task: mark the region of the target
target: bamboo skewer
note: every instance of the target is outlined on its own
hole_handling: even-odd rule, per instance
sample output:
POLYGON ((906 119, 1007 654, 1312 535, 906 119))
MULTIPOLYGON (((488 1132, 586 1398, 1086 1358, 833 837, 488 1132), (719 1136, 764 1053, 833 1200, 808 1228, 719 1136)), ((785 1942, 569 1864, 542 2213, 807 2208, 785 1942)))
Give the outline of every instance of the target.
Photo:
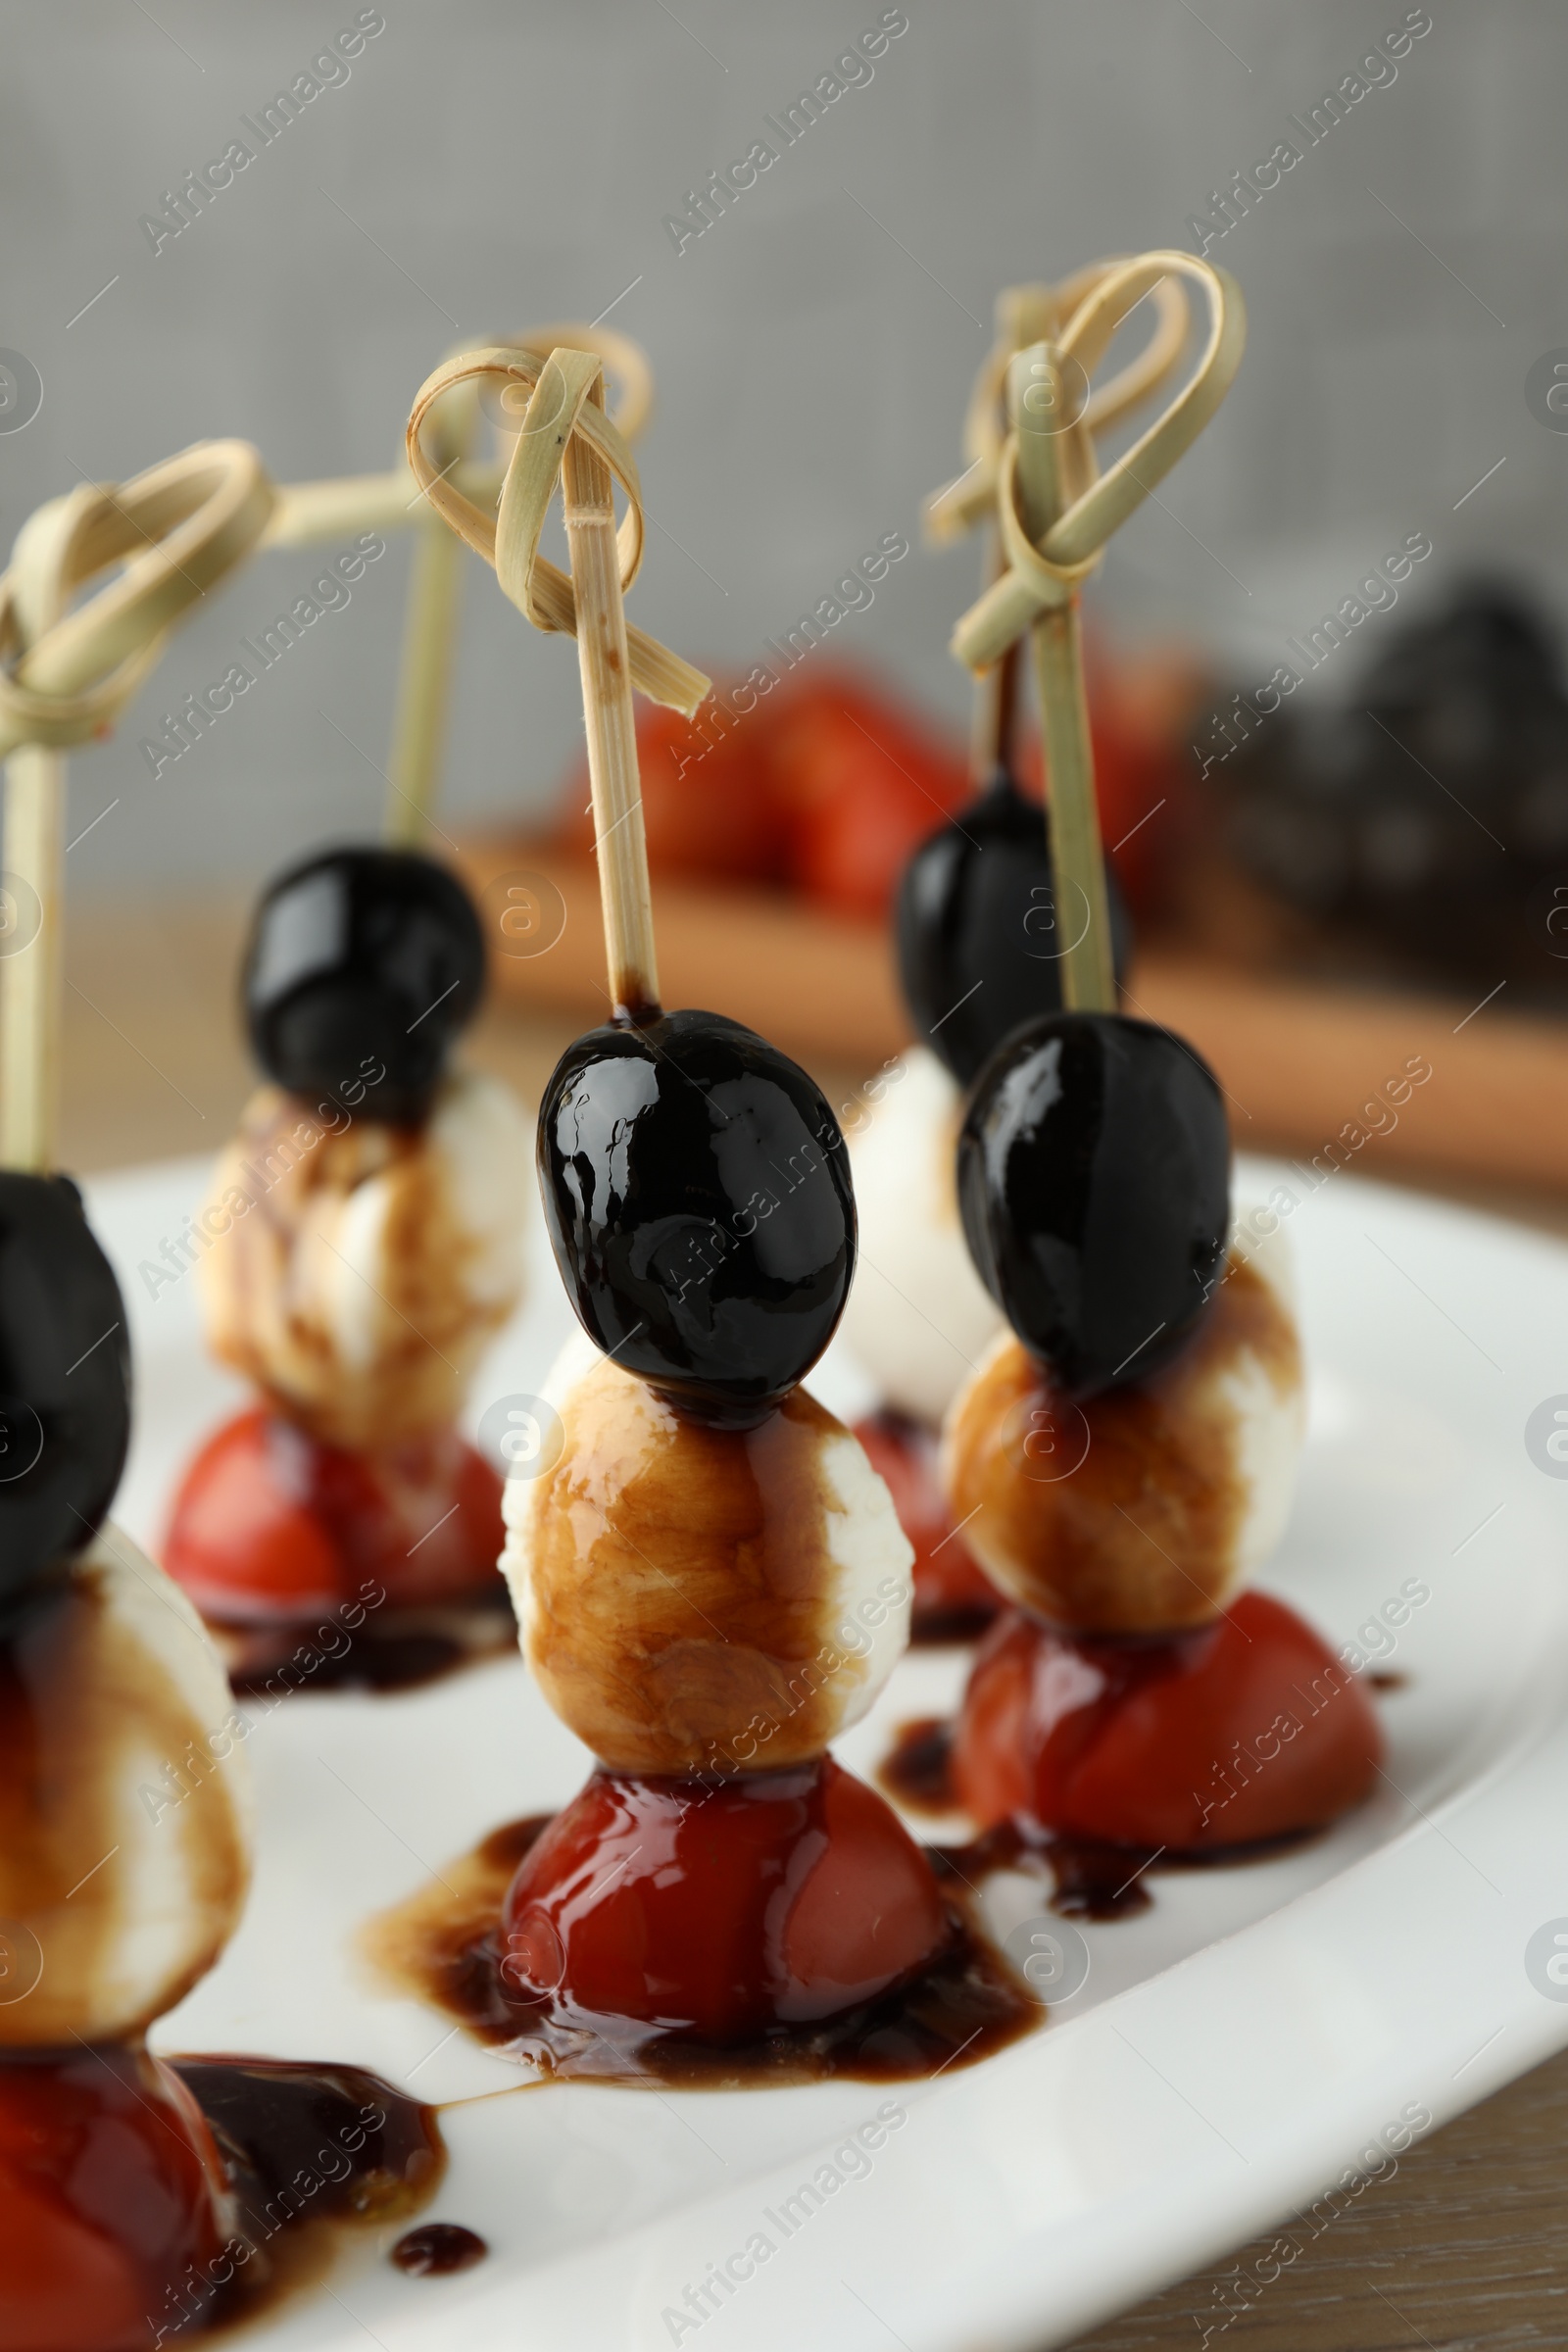
MULTIPOLYGON (((1004 289, 997 301, 998 335, 972 386, 962 433, 965 472, 927 499, 923 513, 924 529, 933 544, 948 544, 981 522, 995 522, 1000 466, 1005 439, 1004 403, 1006 369, 1015 351, 1055 334, 1102 280, 1127 266, 1120 258, 1088 266, 1056 285, 1029 284, 1004 289)), ((1150 340, 1125 367, 1089 397, 1083 418, 1091 433, 1101 433, 1132 412, 1169 380, 1186 346, 1193 318, 1188 289, 1177 276, 1164 276, 1149 291, 1153 317, 1150 340)))
POLYGON ((0 980, 0 1166, 39 1174, 51 1165, 58 1123, 60 1028, 64 988, 62 913, 66 756, 40 746, 23 745, 7 760, 4 797, 7 915, 20 926, 24 918, 20 884, 30 891, 37 907, 37 930, 30 942, 19 937, 0 980))
MULTIPOLYGON (((67 748, 106 737, 158 662, 170 627, 259 546, 304 544, 358 527, 407 528, 430 498, 429 468, 416 466, 277 490, 248 443, 201 443, 119 487, 83 486, 41 507, 22 529, 0 585, 0 759, 5 759, 5 884, 0 942, 12 934, 0 965, 0 1165, 36 1172, 52 1164, 56 1124, 63 960, 62 887, 67 748), (116 574, 82 605, 75 592, 105 570, 116 574)), ((397 797, 387 830, 395 841, 418 838, 429 808, 449 689, 461 557, 443 516, 420 542, 411 599, 393 769, 397 797)), ((614 368, 622 386, 620 420, 628 437, 641 427, 651 405, 651 374, 639 346, 612 331, 568 325, 538 330, 528 370, 501 369, 531 388, 543 365, 539 345, 584 347, 614 368)), ((707 692, 707 679, 636 630, 621 655, 635 683, 690 711, 707 692)), ((441 485, 490 536, 492 562, 495 530, 464 495, 469 491, 493 505, 512 468, 474 466, 460 455, 441 485)), ((535 570, 542 626, 573 627, 572 585, 541 559, 535 570)), ((636 499, 636 475, 623 442, 607 420, 611 467, 636 499)), ((641 557, 641 506, 629 517, 630 576, 641 557)), ((470 412, 458 430, 466 438, 476 419, 475 387, 464 383, 457 397, 470 412)), ((651 927, 645 909, 642 932, 652 975, 651 927)), ((640 804, 624 831, 641 839, 640 804)))
MULTIPOLYGON (((424 839, 436 796, 456 655, 464 558, 463 545, 421 500, 421 515, 411 564, 388 770, 388 789, 383 829, 386 841, 393 848, 416 849, 424 839)), ((445 470, 467 457, 478 421, 477 395, 472 385, 460 386, 437 416, 434 440, 445 470)))
MULTIPOLYGON (((563 466, 564 512, 577 610, 577 639, 611 992, 616 1014, 640 1023, 658 1015, 660 995, 624 615, 619 583, 612 479, 608 465, 575 435, 567 444, 563 466)), ((602 397, 602 381, 595 377, 587 395, 597 403, 602 397)))
POLYGON ((36 900, 38 929, 30 941, 17 941, 0 967, 0 1166, 40 1173, 53 1164, 63 967, 62 896, 66 748, 104 737, 153 668, 172 623, 259 543, 275 496, 254 449, 242 442, 200 444, 116 489, 84 485, 39 509, 20 532, 0 589, 0 754, 6 754, 5 861, 11 911, 19 914, 24 891, 36 900), (73 608, 74 593, 96 574, 124 565, 85 603, 73 608))
MULTIPOLYGON (((995 304, 997 338, 972 395, 966 441, 978 463, 1000 450, 1004 437, 1003 383, 997 364, 1050 331, 1056 322, 1053 289, 1033 284, 1002 289, 995 304)), ((976 673, 970 734, 970 772, 976 790, 984 790, 999 770, 1011 772, 1020 680, 1020 648, 1014 643, 990 667, 976 673)), ((993 583, 1006 567, 1006 558, 994 509, 995 489, 992 485, 992 510, 984 519, 983 586, 993 583)))
POLYGON ((705 675, 625 622, 622 600, 640 565, 644 539, 640 485, 631 452, 603 408, 604 362, 597 354, 560 345, 542 362, 530 353, 494 348, 450 361, 421 386, 408 423, 410 468, 444 520, 494 566, 501 587, 536 627, 577 636, 612 1000, 617 1018, 642 1023, 658 1014, 659 997, 632 705, 633 688, 691 715, 710 689, 705 675), (498 513, 493 521, 439 473, 420 437, 429 410, 456 385, 473 379, 522 386, 529 399, 507 467, 498 513), (539 553, 540 534, 558 480, 562 483, 571 565, 569 578, 539 553), (613 517, 613 484, 618 481, 629 502, 618 531, 613 517))
MULTIPOLYGON (((369 529, 396 532, 416 526, 429 478, 404 462, 386 471, 275 486, 275 505, 261 543, 264 548, 319 544, 344 533, 369 529)), ((559 345, 597 351, 621 382, 621 398, 612 419, 628 443, 636 438, 651 411, 653 387, 647 357, 633 339, 604 328, 568 324, 535 329, 514 343, 485 348, 514 355, 531 353, 537 366, 559 345)), ((444 478, 472 508, 493 515, 506 471, 506 459, 461 461, 444 478)))
MULTIPOLYGON (((1072 592, 1063 602, 1041 609, 1028 631, 1041 719, 1063 1006, 1101 1012, 1116 1008, 1115 983, 1084 677, 1079 598, 1072 592), (1084 927, 1079 930, 1078 895, 1084 902, 1084 927)), ((1043 340, 1015 355, 1009 366, 1007 387, 1017 519, 1032 546, 1042 545, 1071 501, 1070 474, 1094 464, 1088 432, 1058 424, 1070 402, 1070 379, 1057 347, 1043 340)))
MULTIPOLYGON (((985 528, 984 583, 988 591, 1009 568, 997 510, 998 486, 1008 431, 1019 431, 1015 356, 1053 337, 1115 264, 1085 268, 1058 287, 1036 282, 1003 289, 996 302, 996 338, 975 381, 963 429, 967 473, 927 504, 928 534, 948 539, 977 520, 985 528)), ((1090 790, 1047 809, 1054 871, 1101 877, 1087 888, 1088 933, 1078 939, 1076 905, 1064 898, 1056 909, 1064 941, 1064 1002, 1114 1003, 1103 882, 1091 776, 1090 790)), ((1037 678, 1052 681, 1040 694, 1044 746, 1050 770, 1068 772, 1088 760, 1087 716, 1084 710, 1075 609, 1068 620, 1031 631, 1037 678)), ((1191 306, 1182 280, 1162 276, 1152 288, 1153 329, 1142 352, 1085 404, 1083 422, 1087 434, 1109 425, 1158 389, 1175 368, 1187 339, 1191 306)), ((976 670, 970 744, 971 776, 978 790, 1000 769, 1011 770, 1020 695, 1023 644, 1016 636, 990 665, 976 670)), ((1060 514, 1054 457, 1047 435, 1027 428, 1046 422, 1054 439, 1065 416, 1069 388, 1058 368, 1050 386, 1054 397, 1049 418, 1028 412, 1018 466, 1020 502, 1028 506, 1030 534, 1037 542, 1060 514)))
MULTIPOLYGON (((406 465, 382 472, 330 478, 279 486, 276 506, 262 544, 265 549, 320 544, 343 535, 368 530, 397 533, 416 526, 422 488, 406 465)), ((445 477, 482 508, 493 509, 505 468, 500 463, 462 462, 445 477)))
MULTIPOLYGON (((1061 929, 1062 1001, 1069 1009, 1113 1010, 1115 991, 1086 698, 1078 599, 1082 584, 1099 566, 1108 538, 1186 451, 1220 404, 1236 373, 1245 341, 1245 306, 1230 274, 1187 253, 1157 252, 1084 272, 1071 290, 1085 289, 1063 326, 1011 358, 1007 369, 1009 430, 994 466, 997 511, 1008 566, 956 623, 951 648, 973 671, 984 672, 1028 633, 1041 707, 1057 919, 1061 929), (1184 278, 1204 288, 1210 307, 1209 334, 1193 375, 1153 424, 1101 475, 1093 440, 1095 426, 1143 398, 1173 366, 1176 347, 1165 327, 1168 300, 1147 350, 1073 416, 1069 378, 1086 383, 1133 305, 1167 282, 1184 278), (1079 901, 1088 918, 1077 932, 1079 901)), ((942 536, 961 526, 968 476, 928 504, 928 523, 942 536)))
MULTIPOLYGON (((410 577, 388 775, 385 837, 393 847, 416 847, 425 836, 439 784, 439 770, 456 658, 464 560, 463 545, 416 489, 406 503, 418 527, 410 577)), ((629 338, 586 324, 568 323, 526 332, 496 348, 533 355, 537 367, 560 345, 592 353, 615 368, 622 389, 615 423, 628 444, 636 438, 652 407, 652 377, 645 353, 629 338)), ((469 462, 480 419, 477 382, 470 378, 453 387, 426 418, 427 443, 444 475, 469 462)), ((504 439, 515 434, 522 420, 521 407, 500 426, 504 439)), ((492 506, 505 474, 495 466, 492 506)))

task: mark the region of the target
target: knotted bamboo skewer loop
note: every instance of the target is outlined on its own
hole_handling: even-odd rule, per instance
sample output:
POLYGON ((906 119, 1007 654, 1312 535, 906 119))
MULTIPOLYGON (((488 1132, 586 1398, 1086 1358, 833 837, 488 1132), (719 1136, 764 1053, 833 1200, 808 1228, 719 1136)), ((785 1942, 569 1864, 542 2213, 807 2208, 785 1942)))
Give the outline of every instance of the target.
POLYGON ((258 545, 276 495, 252 446, 233 441, 197 445, 117 488, 83 485, 38 509, 18 535, 11 564, 0 580, 0 753, 7 753, 5 824, 9 950, 0 970, 0 1165, 42 1171, 52 1163, 62 987, 61 917, 66 747, 104 738, 155 665, 172 625, 258 545), (77 589, 117 564, 123 567, 83 604, 70 610, 77 589), (36 932, 25 940, 15 929, 24 894, 36 905, 36 932))
MULTIPOLYGON (((600 357, 608 377, 613 377, 618 397, 607 404, 608 420, 628 445, 637 440, 649 420, 655 396, 651 365, 645 352, 633 339, 612 330, 570 322, 529 329, 507 347, 533 356, 541 368, 554 351, 564 349, 600 357)), ((517 406, 513 430, 521 425, 526 403, 517 406)), ((507 410, 511 405, 503 392, 500 405, 507 410)))
POLYGON ((252 445, 234 441, 199 444, 118 487, 83 486, 39 508, 18 533, 11 564, 0 584, 0 756, 23 744, 66 747, 105 737, 159 658, 167 630, 213 585, 256 548, 271 514, 275 493, 252 445), (124 568, 85 604, 68 612, 74 592, 94 575, 123 562, 124 568))
MULTIPOLYGON (((983 579, 988 586, 1007 568, 1009 556, 998 524, 997 493, 1006 446, 1006 380, 1010 359, 1020 350, 1055 335, 1117 261, 1090 265, 1057 285, 1034 283, 1003 288, 996 301, 996 339, 975 378, 961 435, 966 472, 927 502, 924 519, 927 538, 938 543, 955 539, 977 522, 986 525, 983 579)), ((1185 347, 1191 323, 1190 291, 1181 279, 1163 276, 1152 291, 1153 330, 1148 343, 1120 372, 1086 401, 1085 421, 1091 433, 1115 421, 1164 382, 1185 347)), ((994 664, 976 672, 970 734, 970 767, 976 790, 983 790, 997 770, 1011 770, 1022 647, 1016 640, 994 664)))
MULTIPOLYGON (((1009 552, 1027 542, 1028 558, 1014 557, 1007 572, 958 620, 951 649, 971 670, 988 668, 1040 611, 1070 596, 1098 562, 1106 542, 1195 441, 1233 382, 1245 346, 1246 317, 1241 290, 1229 273, 1188 253, 1158 251, 1107 271, 1067 323, 1054 350, 1092 373, 1127 310, 1167 273, 1179 272, 1207 289, 1210 301, 1210 333, 1191 379, 1161 415, 1129 449, 1068 503, 1042 541, 1037 542, 1017 509, 1017 427, 1006 436, 999 469, 999 513, 1009 552)), ((1092 428, 1087 412, 1069 431, 1081 452, 1087 441, 1092 465, 1092 428)))
MULTIPOLYGON (((385 836, 393 847, 416 848, 424 838, 435 803, 457 648, 464 561, 462 544, 404 469, 395 477, 406 487, 401 519, 417 527, 408 586, 397 699, 387 769, 385 836)), ((620 398, 614 420, 628 442, 641 430, 653 404, 652 370, 641 347, 625 336, 587 324, 569 323, 525 331, 493 347, 533 356, 540 367, 558 345, 595 353, 616 375, 620 398)), ((443 479, 455 475, 457 486, 493 508, 504 476, 504 464, 476 466, 472 456, 481 421, 480 382, 472 377, 457 384, 431 406, 424 420, 423 445, 443 479)), ((342 486, 326 484, 279 494, 283 509, 295 500, 291 527, 298 528, 318 490, 322 509, 343 516, 342 486)), ((497 436, 505 451, 522 424, 525 395, 510 413, 505 389, 492 414, 497 436)), ((374 504, 379 477, 366 477, 365 489, 374 504)), ((466 356, 466 344, 446 354, 448 360, 466 356)))
MULTIPOLYGON (((1004 289, 998 302, 999 334, 975 378, 962 431, 965 473, 927 499, 922 519, 931 543, 948 544, 995 513, 1005 433, 1003 421, 1007 366, 1016 351, 1056 334, 1104 278, 1127 266, 1124 258, 1091 265, 1055 286, 1037 284, 1004 289)), ((1176 368, 1193 323, 1190 295, 1179 277, 1163 274, 1150 291, 1154 313, 1153 329, 1147 344, 1123 368, 1090 396, 1082 418, 1092 433, 1106 429, 1154 393, 1176 368)))
MULTIPOLYGON (((1007 363, 1008 429, 997 465, 998 516, 1007 567, 959 620, 951 639, 953 652, 977 674, 987 674, 1026 633, 1031 646, 1042 717, 1048 794, 1047 812, 1061 938, 1062 1002, 1070 1008, 1107 1010, 1115 1005, 1115 988, 1083 670, 1078 590, 1101 561, 1110 535, 1152 492, 1211 417, 1233 380, 1244 349, 1246 324, 1241 291, 1229 274, 1187 253, 1156 252, 1099 270, 1059 334, 1019 352, 1007 363), (1063 396, 1070 368, 1087 383, 1127 313, 1143 297, 1173 276, 1204 289, 1209 307, 1208 336, 1194 372, 1154 423, 1101 475, 1090 400, 1073 419, 1063 396)), ((1136 370, 1127 369, 1105 389, 1124 386, 1136 370)), ((1147 394, 1152 376, 1146 365, 1139 391, 1147 394)))
MULTIPOLYGON (((452 529, 496 569, 503 589, 537 628, 576 635, 576 609, 572 581, 538 551, 538 539, 570 437, 580 437, 620 484, 629 503, 616 536, 622 593, 640 568, 644 530, 637 466, 621 434, 580 385, 575 398, 567 390, 567 370, 598 380, 603 370, 592 355, 561 347, 546 361, 503 347, 467 354, 434 370, 416 398, 408 428, 408 455, 415 480, 452 529), (431 405, 452 387, 472 377, 525 388, 528 402, 503 482, 500 514, 489 516, 435 466, 422 445, 422 424, 431 405), (497 556, 504 520, 510 534, 505 571, 497 556), (555 367, 543 405, 537 405, 538 387, 555 367)), ((656 640, 627 624, 631 685, 652 699, 691 716, 711 688, 710 679, 656 640)))
MULTIPOLYGON (((364 529, 398 531, 412 527, 425 513, 420 486, 407 461, 384 472, 335 478, 279 486, 276 506, 263 543, 268 546, 311 545, 364 529)), ((653 379, 647 357, 632 339, 604 328, 569 324, 530 329, 514 341, 489 348, 535 354, 541 366, 551 350, 562 346, 594 351, 605 361, 619 386, 612 420, 627 442, 637 439, 653 405, 653 379)), ((447 477, 478 504, 491 510, 498 496, 505 469, 504 460, 463 459, 447 477)))
POLYGON ((644 536, 639 477, 625 440, 602 410, 604 364, 596 354, 561 346, 542 363, 531 355, 493 349, 457 359, 434 372, 416 396, 407 431, 410 466, 434 508, 493 566, 503 590, 537 628, 575 635, 578 650, 612 999, 617 1017, 644 1023, 659 1011, 659 989, 635 738, 633 687, 690 715, 710 691, 707 677, 625 620, 621 597, 640 567, 644 536), (421 425, 433 403, 456 384, 475 377, 522 387, 528 395, 493 520, 437 474, 421 442, 421 425), (540 553, 540 533, 559 482, 572 568, 569 578, 540 553), (613 489, 618 480, 628 503, 619 528, 614 523, 613 489))

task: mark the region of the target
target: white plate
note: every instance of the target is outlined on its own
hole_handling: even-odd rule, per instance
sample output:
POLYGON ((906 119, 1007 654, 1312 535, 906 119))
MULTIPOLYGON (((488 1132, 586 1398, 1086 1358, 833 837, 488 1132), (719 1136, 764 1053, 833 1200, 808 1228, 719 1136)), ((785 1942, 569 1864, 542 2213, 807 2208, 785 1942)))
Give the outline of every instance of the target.
MULTIPOLYGON (((401 1698, 297 1693, 255 1726, 261 1861, 246 1922, 218 1969, 156 2033, 167 2051, 227 2048, 364 2063, 446 2110, 451 2172, 430 2214, 476 2228, 494 2250, 485 2265, 448 2280, 412 2280, 368 2257, 262 2330, 274 2345, 503 2346, 567 2352, 701 2343, 701 2352, 938 2352, 1057 2344, 1306 2204, 1413 2107, 1442 2122, 1568 2041, 1568 2007, 1526 1975, 1529 1938, 1568 1911, 1568 1488, 1526 1453, 1527 1417, 1568 1384, 1568 1249, 1527 1232, 1337 1174, 1316 1193, 1289 1171, 1312 1386, 1311 1429, 1299 1503, 1268 1582, 1341 1643, 1412 1576, 1432 1588, 1386 1661, 1410 1681, 1386 1700, 1389 1779, 1364 1812, 1313 1846, 1253 1867, 1156 1878, 1151 1912, 1088 1931, 1089 1984, 1038 2033, 981 2066, 893 2090, 846 2082, 768 2092, 662 2094, 583 2084, 516 2091, 514 2071, 413 2001, 384 1998, 357 1970, 353 1931, 501 1821, 564 1801, 583 1780, 588 1760, 511 1660, 401 1698), (788 2235, 770 2218, 891 2095, 903 2120, 788 2235), (759 2231, 773 2250, 738 2284, 759 2231)), ((206 1171, 186 1161, 91 1183, 91 1210, 124 1286, 139 1378, 138 1431, 116 1517, 155 1550, 175 1467, 241 1392, 203 1360, 193 1277, 150 1291, 138 1268, 177 1234, 206 1171)), ((536 1226, 531 1301, 486 1364, 473 1403, 538 1388, 569 1317, 536 1226)), ((950 1705, 962 1674, 959 1652, 911 1656, 841 1753, 867 1772, 899 1721, 950 1705)), ((813 1385, 836 1409, 859 1409, 855 1366, 829 1357, 813 1385)), ((1039 1910, 1039 1894, 1011 1876, 992 1883, 1000 1929, 1039 1910)), ((1252 1166, 1245 1188, 1280 1180, 1252 1166)))

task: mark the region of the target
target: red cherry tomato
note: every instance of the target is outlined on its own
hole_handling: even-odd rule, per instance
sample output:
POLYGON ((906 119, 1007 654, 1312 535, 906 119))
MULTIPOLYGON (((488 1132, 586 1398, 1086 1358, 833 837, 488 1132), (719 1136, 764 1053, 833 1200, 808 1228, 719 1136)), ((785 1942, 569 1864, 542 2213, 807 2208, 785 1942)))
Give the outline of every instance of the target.
POLYGON ((1366 1797, 1384 1750, 1381 1731, 1366 1692, 1308 1626, 1282 1602, 1249 1591, 1213 1626, 1157 1641, 1109 1640, 1062 1635, 1014 1612, 998 1624, 976 1660, 956 1729, 953 1759, 955 1784, 964 1806, 984 1828, 1014 1816, 1060 1835, 1184 1852, 1242 1845, 1326 1826, 1366 1797))
MULTIPOLYGON (((1113 659, 1092 639, 1087 649, 1086 683, 1102 841, 1134 917, 1149 918, 1163 906, 1192 813, 1192 769, 1184 733, 1190 713, 1202 689, 1202 678, 1191 661, 1176 653, 1148 654, 1134 661, 1113 659)), ((1033 798, 1043 796, 1043 765, 1039 736, 1032 725, 1023 732, 1014 760, 1020 783, 1033 798)))
POLYGON ((850 913, 882 918, 892 906, 903 868, 915 848, 969 795, 966 762, 959 751, 885 697, 841 672, 825 671, 786 692, 770 720, 769 744, 775 795, 789 821, 788 871, 791 881, 819 903, 850 913))
MULTIPOLYGON (((695 724, 676 712, 639 699, 636 731, 649 865, 654 874, 761 882, 777 877, 783 864, 784 823, 773 798, 767 744, 768 705, 760 700, 744 715, 732 717, 714 702, 707 706, 695 724)), ((564 845, 582 857, 592 855, 595 834, 586 762, 577 767, 564 793, 561 837, 564 845)))
POLYGON ((503 1916, 503 1981, 518 2012, 638 2021, 680 2037, 721 2046, 754 2039, 773 2025, 810 2023, 869 2000, 910 1975, 946 1943, 952 1928, 929 1864, 881 1797, 827 1757, 814 1764, 729 1780, 651 1778, 597 1772, 527 1854, 509 1889, 503 1916))
POLYGON ((143 2050, 110 2047, 60 2052, 6 2050, 0 2065, 0 2352, 143 2352, 160 2328, 201 2314, 234 2265, 224 2254, 226 2180, 208 2125, 180 2080, 143 2050))
POLYGON ((215 1433, 190 1464, 177 1494, 163 1557, 167 1568, 206 1614, 294 1617, 332 1607, 342 1596, 345 1581, 340 1547, 313 1503, 308 1440, 260 1406, 241 1413, 215 1433))
POLYGON ((416 1606, 468 1594, 495 1582, 504 1536, 498 1474, 452 1431, 368 1456, 325 1446, 260 1405, 241 1413, 220 1428, 194 1458, 176 1496, 164 1551, 165 1565, 210 1620, 254 1625, 312 1616, 357 1596, 366 1579, 378 1581, 392 1606, 416 1606))

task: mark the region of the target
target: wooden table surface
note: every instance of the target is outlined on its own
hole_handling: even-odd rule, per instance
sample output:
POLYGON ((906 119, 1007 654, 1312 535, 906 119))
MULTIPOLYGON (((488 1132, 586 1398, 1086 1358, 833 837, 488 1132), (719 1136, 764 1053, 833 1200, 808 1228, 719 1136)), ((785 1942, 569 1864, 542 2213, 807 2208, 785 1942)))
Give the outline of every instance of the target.
MULTIPOLYGON (((1401 2156, 1396 2177, 1377 2184, 1321 2234, 1265 2285, 1274 2230, 1224 2264, 1161 2294, 1084 2339, 1097 2352, 1187 2352, 1223 2343, 1226 2352, 1390 2352, 1424 2343, 1439 2352, 1496 2352, 1568 2344, 1568 2059, 1565 2052, 1401 2156)), ((69 952, 61 1162, 82 1173, 220 1146, 251 1085, 234 1006, 234 971, 245 912, 238 901, 206 900, 199 905, 73 905, 69 952)), ((528 1015, 490 1010, 472 1033, 471 1058, 507 1077, 530 1102, 581 1020, 565 1009, 528 1015)), ((1558 1195, 1445 1183, 1431 1189, 1568 1234, 1568 1201, 1558 1195)), ((825 1068, 815 1072, 831 1088, 864 1074, 825 1068)))

